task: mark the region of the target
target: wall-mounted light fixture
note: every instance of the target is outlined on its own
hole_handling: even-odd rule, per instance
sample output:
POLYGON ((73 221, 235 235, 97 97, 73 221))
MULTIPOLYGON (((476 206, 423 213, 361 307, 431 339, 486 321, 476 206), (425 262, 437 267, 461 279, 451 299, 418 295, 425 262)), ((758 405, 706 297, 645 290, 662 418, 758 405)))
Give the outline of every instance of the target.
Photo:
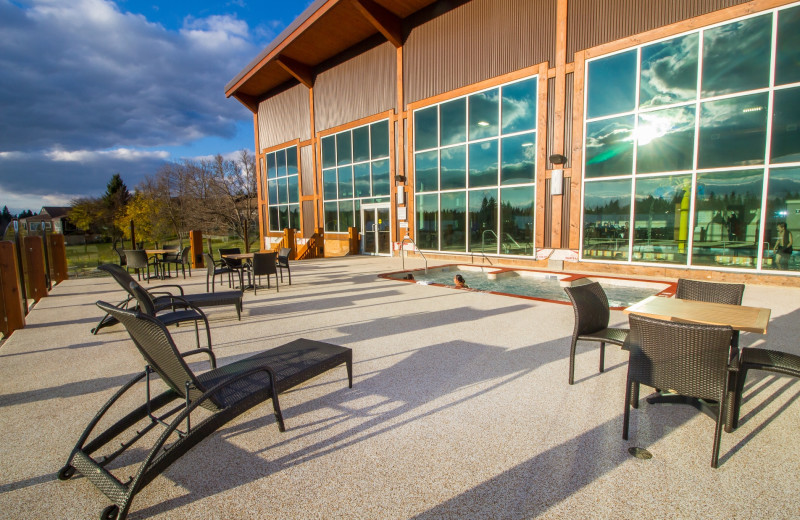
POLYGON ((406 181, 406 177, 403 175, 395 175, 394 179, 395 179, 396 182, 404 182, 406 181))
POLYGON ((567 161, 567 157, 561 154, 553 154, 549 156, 549 162, 553 164, 558 165, 565 164, 567 161))

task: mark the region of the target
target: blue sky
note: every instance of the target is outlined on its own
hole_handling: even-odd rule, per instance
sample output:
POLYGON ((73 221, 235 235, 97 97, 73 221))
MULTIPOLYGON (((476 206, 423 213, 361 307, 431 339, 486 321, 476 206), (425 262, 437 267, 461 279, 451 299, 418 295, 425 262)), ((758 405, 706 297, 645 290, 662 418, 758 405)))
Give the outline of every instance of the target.
POLYGON ((252 113, 235 100, 224 98, 224 86, 309 5, 312 1, 234 0, 224 1, 70 0, 0 0, 0 208, 6 204, 14 214, 26 208, 37 212, 42 205, 67 205, 75 197, 101 194, 112 174, 119 172, 131 190, 147 175, 155 173, 164 162, 206 157, 219 153, 232 156, 243 148, 254 151, 252 113))

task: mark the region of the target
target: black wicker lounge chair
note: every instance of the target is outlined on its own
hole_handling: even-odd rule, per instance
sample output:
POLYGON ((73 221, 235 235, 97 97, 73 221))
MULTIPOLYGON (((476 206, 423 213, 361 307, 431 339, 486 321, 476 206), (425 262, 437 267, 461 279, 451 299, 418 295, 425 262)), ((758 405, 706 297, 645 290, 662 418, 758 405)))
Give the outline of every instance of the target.
POLYGON ((155 302, 148 292, 135 281, 131 281, 129 286, 132 293, 137 302, 139 311, 149 316, 154 317, 166 326, 188 322, 193 322, 195 326, 197 347, 201 348, 200 343, 198 322, 203 320, 207 334, 208 348, 212 350, 212 344, 209 323, 206 314, 196 306, 188 302, 184 297, 168 295, 161 298, 170 300, 167 307, 173 307, 173 311, 163 312, 166 308, 157 309, 155 302), (183 307, 179 310, 175 309, 174 307, 183 307))
POLYGON ((682 396, 717 401, 717 413, 711 465, 717 468, 721 433, 725 421, 730 371, 736 368, 729 363, 729 355, 732 327, 674 322, 630 314, 629 319, 631 328, 628 346, 630 350, 626 388, 622 438, 628 440, 629 419, 631 406, 638 408, 639 394, 639 385, 643 384, 657 388, 669 388, 682 396))
POLYGON ((616 328, 609 328, 610 312, 606 294, 598 282, 564 288, 573 305, 575 317, 575 323, 573 332, 570 352, 569 381, 570 386, 574 383, 574 377, 575 357, 577 342, 581 340, 600 342, 599 372, 604 372, 604 363, 605 343, 611 343, 622 347, 628 335, 628 329, 616 328))
POLYGON ((122 520, 127 517, 133 499, 137 493, 197 443, 234 418, 264 401, 271 400, 279 431, 285 430, 278 398, 279 394, 332 368, 346 364, 349 387, 352 388, 352 351, 348 348, 304 339, 300 339, 219 368, 212 352, 207 349, 198 349, 183 354, 179 352, 166 328, 154 318, 135 311, 120 309, 104 302, 97 302, 99 307, 123 323, 147 364, 145 371, 137 375, 121 388, 98 412, 85 429, 58 475, 61 480, 68 480, 78 471, 113 502, 102 511, 101 518, 122 520), (108 467, 110 463, 159 425, 165 427, 129 480, 119 480, 108 467), (104 431, 94 431, 106 413, 113 407, 118 408, 126 401, 116 402, 144 378, 147 386, 147 402, 131 411, 110 414, 123 417, 104 431), (183 359, 198 352, 208 354, 213 369, 197 376, 183 359), (151 376, 155 371, 168 387, 163 393, 151 398, 151 376), (211 413, 196 423, 191 422, 191 413, 199 407, 211 413))
MULTIPOLYGON (((151 287, 148 292, 154 303, 156 312, 170 307, 174 310, 182 306, 171 296, 179 296, 190 304, 201 308, 205 307, 234 305, 240 321, 243 304, 243 294, 241 290, 233 290, 216 293, 185 294, 181 285, 166 284, 151 287)), ((128 297, 117 304, 117 308, 126 308, 135 298, 130 288, 130 282, 135 281, 125 269, 113 264, 105 264, 98 267, 98 269, 109 273, 128 294, 128 297)), ((102 328, 116 324, 117 320, 107 313, 91 331, 94 335, 102 328)))

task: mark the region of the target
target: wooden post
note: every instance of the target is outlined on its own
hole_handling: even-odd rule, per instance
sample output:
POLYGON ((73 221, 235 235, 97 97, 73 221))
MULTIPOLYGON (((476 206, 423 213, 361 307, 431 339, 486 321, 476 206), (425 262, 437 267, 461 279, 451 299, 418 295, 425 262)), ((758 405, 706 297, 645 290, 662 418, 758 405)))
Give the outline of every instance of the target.
POLYGON ((31 297, 37 302, 42 298, 47 296, 44 261, 41 237, 35 236, 26 236, 23 241, 25 252, 24 256, 27 270, 28 294, 31 297))
POLYGON ((68 266, 65 245, 65 238, 63 234, 52 234, 48 236, 48 241, 50 257, 50 265, 52 273, 52 278, 56 283, 60 283, 68 279, 68 266))
POLYGON ((134 222, 132 219, 130 222, 131 248, 131 250, 137 249, 137 246, 135 232, 135 227, 134 222))
POLYGON ((19 284, 19 275, 17 267, 15 247, 11 241, 1 241, 0 246, 0 329, 7 339, 14 331, 25 327, 25 311, 19 284))
POLYGON ((291 250, 289 256, 290 259, 295 259, 296 249, 295 230, 291 228, 285 228, 284 230, 283 247, 290 248, 291 250))
POLYGON ((318 227, 316 230, 316 234, 318 238, 317 243, 315 254, 315 258, 324 258, 324 227, 318 227))
POLYGON ((203 242, 202 231, 198 230, 190 230, 189 235, 191 251, 191 266, 195 268, 204 268, 203 247, 203 242))
POLYGON ((353 227, 348 227, 349 239, 349 254, 355 255, 359 253, 359 232, 357 228, 353 227))

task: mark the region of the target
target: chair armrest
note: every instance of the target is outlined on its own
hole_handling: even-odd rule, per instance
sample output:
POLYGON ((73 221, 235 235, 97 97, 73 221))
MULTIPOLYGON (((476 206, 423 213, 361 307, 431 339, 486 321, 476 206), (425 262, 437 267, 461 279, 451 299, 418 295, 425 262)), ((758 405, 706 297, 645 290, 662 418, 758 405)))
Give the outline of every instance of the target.
POLYGON ((190 302, 184 298, 179 296, 170 295, 167 297, 171 300, 173 307, 176 301, 180 303, 185 308, 190 308, 200 314, 203 319, 207 324, 208 322, 206 314, 198 307, 190 302))
POLYGON ((192 355, 200 353, 204 353, 208 354, 210 363, 213 370, 216 368, 216 358, 213 352, 210 348, 197 348, 197 349, 184 353, 180 353, 181 357, 185 358, 192 355))
MULTIPOLYGON (((153 289, 159 289, 169 287, 174 287, 178 289, 182 297, 184 294, 184 290, 181 285, 173 284, 164 284, 160 285, 154 286, 148 289, 148 293, 149 292, 153 293, 153 289)), ((166 292, 168 294, 172 295, 172 293, 166 292)))

